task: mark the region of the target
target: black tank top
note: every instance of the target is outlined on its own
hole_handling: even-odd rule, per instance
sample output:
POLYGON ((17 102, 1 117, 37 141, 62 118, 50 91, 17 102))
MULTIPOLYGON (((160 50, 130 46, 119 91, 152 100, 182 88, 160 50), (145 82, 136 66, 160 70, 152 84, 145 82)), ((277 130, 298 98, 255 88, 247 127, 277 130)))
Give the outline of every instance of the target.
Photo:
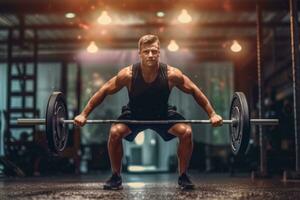
POLYGON ((170 93, 168 82, 167 71, 167 65, 159 62, 159 68, 158 73, 154 81, 150 83, 145 82, 141 70, 141 63, 137 63, 133 65, 132 72, 132 80, 131 89, 129 92, 129 101, 128 105, 135 119, 161 119, 167 117, 168 105, 168 101, 170 93))

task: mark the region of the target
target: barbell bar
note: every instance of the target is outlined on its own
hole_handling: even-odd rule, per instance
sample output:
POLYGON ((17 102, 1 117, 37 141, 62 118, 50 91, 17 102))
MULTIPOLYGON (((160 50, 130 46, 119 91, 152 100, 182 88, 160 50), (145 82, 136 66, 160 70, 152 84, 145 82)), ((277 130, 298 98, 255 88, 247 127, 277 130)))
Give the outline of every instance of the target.
MULTIPOLYGON (((68 135, 68 128, 65 124, 74 124, 74 120, 68 119, 68 115, 66 103, 63 93, 59 92, 53 92, 50 96, 48 101, 45 119, 35 118, 23 118, 17 119, 17 125, 46 125, 46 130, 47 140, 49 148, 53 153, 57 153, 63 151, 66 147, 68 135)), ((249 110, 247 101, 243 92, 235 92, 231 102, 229 120, 223 120, 223 124, 230 124, 229 129, 231 145, 231 149, 234 155, 243 155, 247 148, 250 136, 250 124, 263 125, 279 125, 279 119, 249 119, 249 110)), ((211 120, 87 120, 86 124, 101 124, 114 123, 137 124, 168 124, 181 123, 204 124, 210 124, 211 120)))
MULTIPOLYGON (((87 119, 86 124, 107 124, 116 123, 137 124, 165 124, 182 123, 203 124, 211 124, 211 120, 150 120, 120 120, 88 120, 87 119)), ((18 119, 17 120, 17 124, 22 125, 45 125, 46 121, 45 119, 41 118, 34 118, 30 119, 24 118, 20 118, 18 119)), ((261 125, 276 125, 280 122, 279 121, 278 119, 250 119, 250 123, 252 124, 261 125)), ((233 125, 238 122, 235 120, 223 120, 223 124, 233 124, 233 125)), ((61 119, 61 123, 66 124, 74 124, 74 120, 69 120, 61 119)))

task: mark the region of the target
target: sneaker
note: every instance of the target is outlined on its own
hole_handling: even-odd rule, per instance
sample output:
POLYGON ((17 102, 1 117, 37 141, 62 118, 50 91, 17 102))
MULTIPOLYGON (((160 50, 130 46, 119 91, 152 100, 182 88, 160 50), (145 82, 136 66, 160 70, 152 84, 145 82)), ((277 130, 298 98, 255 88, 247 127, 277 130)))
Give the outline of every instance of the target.
POLYGON ((189 178, 186 173, 183 173, 180 177, 179 175, 178 181, 178 185, 179 185, 181 189, 194 189, 194 185, 189 178))
POLYGON ((112 175, 105 183, 103 187, 104 190, 118 190, 123 189, 122 184, 122 179, 120 175, 116 174, 112 174, 112 175))

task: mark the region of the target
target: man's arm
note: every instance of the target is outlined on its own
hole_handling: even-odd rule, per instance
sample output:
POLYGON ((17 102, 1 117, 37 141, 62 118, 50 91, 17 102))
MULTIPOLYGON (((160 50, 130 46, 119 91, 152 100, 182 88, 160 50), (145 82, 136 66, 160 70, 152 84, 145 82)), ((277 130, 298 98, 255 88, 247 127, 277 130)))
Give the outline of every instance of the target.
POLYGON ((215 112, 208 99, 198 87, 186 76, 178 69, 171 67, 170 71, 169 78, 170 81, 172 86, 176 86, 178 88, 182 91, 188 94, 191 94, 199 105, 205 110, 209 117, 212 117, 215 113, 215 112))
POLYGON ((78 125, 83 126, 85 123, 86 119, 95 107, 102 103, 106 96, 114 94, 120 90, 125 86, 129 87, 130 80, 129 67, 125 67, 127 68, 122 69, 119 73, 108 81, 92 96, 83 110, 80 115, 76 116, 75 119, 75 124, 78 125))

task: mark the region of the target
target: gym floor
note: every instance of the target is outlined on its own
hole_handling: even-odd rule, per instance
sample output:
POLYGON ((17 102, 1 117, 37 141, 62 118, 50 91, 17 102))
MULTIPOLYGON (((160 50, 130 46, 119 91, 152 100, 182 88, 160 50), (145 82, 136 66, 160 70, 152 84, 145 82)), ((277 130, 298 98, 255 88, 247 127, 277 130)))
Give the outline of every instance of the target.
POLYGON ((115 191, 102 190, 103 183, 110 174, 97 174, 86 176, 66 176, 27 178, 18 179, 14 178, 6 178, 0 179, 0 200, 11 199, 102 199, 149 199, 153 200, 164 199, 265 199, 294 199, 300 199, 300 181, 283 183, 280 178, 260 179, 251 180, 248 175, 236 177, 231 177, 227 174, 209 174, 189 173, 196 186, 195 190, 185 191, 181 191, 177 186, 177 174, 123 174, 123 190, 115 191))

